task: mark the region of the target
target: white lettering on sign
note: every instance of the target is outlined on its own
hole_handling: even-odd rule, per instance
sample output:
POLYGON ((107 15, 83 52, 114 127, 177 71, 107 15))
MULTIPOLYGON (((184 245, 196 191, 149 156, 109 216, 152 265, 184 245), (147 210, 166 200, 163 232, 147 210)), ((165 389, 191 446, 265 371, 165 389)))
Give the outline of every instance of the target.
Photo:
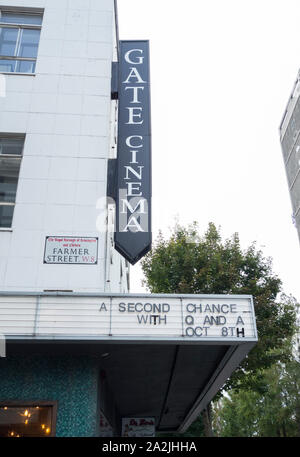
POLYGON ((97 264, 98 250, 98 238, 52 236, 47 236, 46 240, 44 256, 44 263, 49 264, 97 264))
MULTIPOLYGON (((118 197, 121 204, 122 211, 120 213, 120 232, 148 232, 148 204, 141 190, 143 178, 144 166, 139 165, 139 160, 138 149, 143 148, 144 139, 143 135, 129 135, 125 140, 125 144, 129 149, 131 160, 128 165, 123 166, 125 170, 124 185, 121 190, 125 195, 118 197), (141 197, 136 203, 133 212, 132 198, 128 202, 128 197, 141 197), (125 204, 130 211, 128 219, 125 208, 125 204), (133 177, 134 181, 130 181, 133 177)), ((140 94, 145 90, 145 86, 140 85, 148 83, 142 79, 137 66, 144 64, 144 50, 135 48, 128 51, 124 54, 124 61, 135 66, 129 67, 128 74, 122 84, 126 84, 125 91, 129 91, 131 97, 130 104, 142 106, 125 106, 128 113, 126 125, 142 125, 144 122, 143 104, 140 98, 140 94)))
POLYGON ((142 64, 144 60, 144 57, 138 55, 135 61, 131 60, 131 54, 135 53, 142 54, 143 54, 143 50, 139 49, 131 49, 125 53, 125 61, 130 64, 142 64))

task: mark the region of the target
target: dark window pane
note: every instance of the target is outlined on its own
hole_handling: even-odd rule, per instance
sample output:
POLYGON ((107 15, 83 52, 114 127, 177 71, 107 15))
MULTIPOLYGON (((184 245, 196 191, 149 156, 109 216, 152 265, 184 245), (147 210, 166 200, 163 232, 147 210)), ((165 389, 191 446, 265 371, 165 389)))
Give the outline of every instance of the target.
POLYGON ((15 54, 16 46, 19 30, 20 29, 10 28, 6 28, 0 27, 0 55, 5 56, 14 56, 15 54))
POLYGON ((0 202, 15 202, 16 193, 18 181, 20 167, 21 159, 7 158, 0 157, 0 202))
POLYGON ((42 16, 40 15, 23 14, 11 13, 2 12, 2 14, 0 17, 0 22, 18 24, 30 24, 41 25, 42 23, 42 16))
MULTIPOLYGON (((0 228, 9 228, 11 227, 14 209, 14 205, 8 206, 9 205, 3 206, 5 205, 0 205, 0 228)), ((1 425, 0 428, 1 430, 1 425)))
POLYGON ((52 407, 48 406, 18 406, 20 407, 14 406, 2 406, 0 409, 0 437, 24 437, 28 436, 37 437, 46 437, 51 435, 52 427, 51 419, 52 413, 52 407))
POLYGON ((17 155, 21 155, 22 153, 24 142, 24 138, 1 138, 0 136, 0 156, 1 154, 10 155, 10 154, 17 155))
POLYGON ((18 57, 36 57, 37 55, 39 41, 40 35, 40 30, 23 29, 21 33, 21 38, 19 48, 17 53, 18 57))
POLYGON ((36 61, 17 61, 15 72, 24 73, 34 73, 35 71, 36 61))
POLYGON ((1 59, 0 62, 0 72, 15 72, 16 61, 14 60, 7 60, 1 59))

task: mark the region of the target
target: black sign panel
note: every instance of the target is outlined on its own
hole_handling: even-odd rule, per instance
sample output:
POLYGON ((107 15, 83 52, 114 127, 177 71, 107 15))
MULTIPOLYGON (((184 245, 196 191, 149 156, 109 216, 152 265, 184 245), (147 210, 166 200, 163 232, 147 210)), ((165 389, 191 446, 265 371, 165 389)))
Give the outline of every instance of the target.
POLYGON ((150 111, 150 83, 149 60, 149 41, 120 41, 119 83, 118 81, 119 102, 118 139, 117 176, 116 216, 115 239, 115 247, 132 265, 139 261, 151 248, 151 134, 150 111))

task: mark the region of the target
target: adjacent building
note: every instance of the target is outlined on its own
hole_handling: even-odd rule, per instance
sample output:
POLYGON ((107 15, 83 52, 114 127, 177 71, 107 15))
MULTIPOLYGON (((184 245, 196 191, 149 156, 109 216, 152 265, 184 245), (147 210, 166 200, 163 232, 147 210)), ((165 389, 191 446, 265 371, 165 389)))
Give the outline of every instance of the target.
POLYGON ((285 111, 280 127, 280 138, 289 189, 293 212, 293 219, 298 232, 299 239, 300 241, 300 73, 299 73, 285 111))

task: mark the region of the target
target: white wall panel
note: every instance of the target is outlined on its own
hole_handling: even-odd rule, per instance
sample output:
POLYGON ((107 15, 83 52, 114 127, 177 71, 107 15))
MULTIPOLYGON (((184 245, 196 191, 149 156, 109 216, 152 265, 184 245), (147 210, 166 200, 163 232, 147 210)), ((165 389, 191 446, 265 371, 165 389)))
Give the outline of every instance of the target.
POLYGON ((53 179, 60 180, 63 184, 67 181, 72 181, 76 180, 77 168, 77 163, 78 159, 59 157, 52 157, 50 160, 50 164, 49 179, 53 179))
POLYGON ((12 232, 6 232, 0 231, 0 257, 5 257, 9 255, 10 249, 10 244, 11 240, 12 232))
MULTIPOLYGON (((45 206, 44 202, 41 204, 37 204, 27 203, 23 204, 20 202, 18 202, 15 208, 12 229, 16 228, 26 230, 42 230, 44 226, 45 206)), ((2 233, 0 233, 0 236, 2 236, 2 233)), ((18 188, 18 193, 20 193, 19 190, 18 188)))
POLYGON ((62 75, 60 78, 59 87, 59 92, 63 94, 79 94, 81 95, 83 93, 84 77, 76 76, 70 75, 72 76, 66 76, 62 75))
MULTIPOLYGON (((28 122, 27 133, 46 134, 51 134, 54 132, 55 116, 54 114, 42 113, 33 113, 29 114, 28 122)), ((24 130, 20 130, 22 131, 26 131, 26 129, 24 130)))
POLYGON ((95 116, 83 116, 82 118, 81 129, 81 135, 103 136, 108 136, 109 130, 109 118, 107 117, 101 116, 97 116, 93 115, 95 116))
POLYGON ((35 204, 39 203, 42 204, 46 201, 47 189, 47 181, 45 180, 24 179, 21 177, 18 184, 18 190, 16 199, 16 203, 26 203, 35 204))
POLYGON ((51 18, 57 16, 57 15, 56 11, 52 11, 52 14, 48 12, 47 13, 44 17, 43 26, 44 24, 41 34, 42 39, 48 39, 63 40, 65 35, 65 25, 63 21, 57 21, 55 29, 54 27, 48 27, 47 25, 51 20, 51 18))
POLYGON ((97 182, 106 180, 106 161, 103 159, 94 159, 78 158, 78 181, 95 181, 97 182))
POLYGON ((93 11, 93 12, 90 16, 90 26, 99 26, 108 27, 112 28, 113 24, 113 16, 111 12, 93 11))
POLYGON ((90 7, 92 11, 113 11, 113 0, 90 0, 90 7))
POLYGON ((62 57, 65 58, 85 58, 86 56, 86 44, 84 41, 80 40, 80 33, 77 26, 78 33, 77 37, 77 41, 71 40, 73 41, 64 41, 64 43, 62 51, 62 57))
POLYGON ((82 110, 82 108, 83 98, 81 94, 59 94, 57 98, 57 113, 60 114, 81 114, 82 110))
POLYGON ((63 53, 63 42, 62 40, 54 39, 47 39, 43 37, 45 39, 42 39, 39 46, 38 53, 39 57, 44 56, 51 56, 60 57, 63 53))
POLYGON ((97 182, 77 182, 75 204, 82 206, 92 206, 96 207, 97 200, 102 197, 105 190, 104 186, 102 186, 97 182))
POLYGON ((49 174, 50 163, 50 159, 46 157, 41 157, 40 155, 36 157, 34 156, 24 156, 21 163, 21 175, 23 179, 47 179, 49 174))
POLYGON ((109 27, 90 26, 88 30, 88 41, 92 42, 111 43, 112 39, 112 31, 110 27, 109 27))
POLYGON ((85 77, 84 80, 84 87, 83 91, 85 95, 103 95, 107 96, 108 93, 109 95, 111 81, 110 78, 89 77, 85 77))
POLYGON ((7 258, 5 252, 6 251, 0 251, 2 256, 3 255, 6 257, 1 257, 0 255, 0 283, 3 284, 5 279, 6 270, 7 266, 7 258))
POLYGON ((47 204, 55 204, 66 205, 71 205, 74 203, 76 192, 76 181, 68 181, 56 180, 48 181, 47 196, 47 204))
POLYGON ((87 231, 95 230, 96 232, 97 227, 96 225, 99 212, 96 207, 92 206, 82 206, 76 205, 74 209, 74 227, 76 227, 81 234, 87 231))
POLYGON ((59 290, 70 290, 69 281, 69 277, 70 273, 69 266, 61 265, 42 265, 39 269, 38 275, 37 282, 38 287, 42 290, 50 289, 59 290))
POLYGON ((39 93, 35 94, 31 94, 31 100, 30 111, 33 113, 54 113, 56 112, 57 102, 57 97, 56 93, 39 93))
POLYGON ((51 204, 47 204, 45 207, 45 211, 44 222, 43 226, 47 232, 45 236, 50 235, 60 234, 64 232, 68 232, 74 230, 74 225, 73 221, 74 217, 74 206, 70 205, 51 204))
POLYGON ((5 282, 4 286, 13 287, 17 290, 18 288, 23 289, 27 289, 31 287, 35 289, 36 285, 38 268, 38 263, 36 258, 13 257, 8 259, 6 275, 5 282))
POLYGON ((85 10, 71 9, 67 11, 66 24, 69 25, 75 25, 79 27, 87 28, 88 27, 89 19, 89 11, 85 10))
POLYGON ((77 24, 66 24, 64 28, 64 39, 68 41, 73 41, 71 42, 77 41, 78 43, 79 37, 82 41, 86 42, 88 38, 88 28, 86 27, 80 29, 80 32, 77 24))
POLYGON ((58 135, 54 136, 54 146, 51 155, 55 156, 66 157, 76 157, 79 153, 80 136, 76 135, 67 135, 63 134, 65 135, 58 135))
MULTIPOLYGON (((86 10, 88 8, 86 7, 90 5, 90 0, 71 0, 71 4, 68 5, 72 7, 72 9, 86 10)), ((98 0, 101 2, 104 0, 98 0)))
POLYGON ((65 114, 58 114, 55 116, 55 120, 54 133, 57 134, 73 135, 77 134, 80 130, 81 120, 81 116, 77 115, 65 114))
POLYGON ((22 112, 14 112, 2 111, 0 114, 0 132, 3 132, 8 133, 6 132, 19 133, 26 132, 27 128, 28 120, 29 116, 28 113, 22 112))
POLYGON ((61 78, 59 75, 47 75, 37 74, 34 79, 34 84, 32 88, 32 90, 33 94, 37 93, 38 94, 54 94, 56 95, 58 91, 61 78))
MULTIPOLYGON (((6 76, 6 90, 8 93, 10 92, 14 92, 31 93, 31 92, 33 88, 33 83, 35 78, 29 76, 23 75, 22 75, 11 74, 6 76)), ((9 98, 9 94, 8 95, 9 98)))
POLYGON ((107 97, 105 97, 93 95, 94 96, 84 96, 83 101, 83 114, 88 115, 88 114, 101 115, 108 116, 110 112, 110 99, 107 97))
POLYGON ((38 56, 36 67, 36 73, 39 74, 45 74, 47 75, 60 73, 57 71, 61 64, 61 58, 55 56, 51 57, 47 56, 38 56))
POLYGON ((99 59, 100 55, 102 60, 103 59, 112 60, 112 49, 111 45, 105 43, 97 42, 89 42, 87 46, 87 57, 90 58, 95 59, 99 59))
POLYGON ((54 151, 54 139, 55 139, 54 135, 46 134, 39 134, 27 133, 26 135, 24 153, 25 151, 25 155, 36 156, 41 156, 41 157, 53 155, 54 151))
POLYGON ((40 251, 40 247, 43 242, 43 240, 41 232, 37 230, 33 231, 34 230, 27 230, 15 229, 12 234, 11 239, 11 244, 10 257, 25 257, 29 258, 38 256, 40 251))
POLYGON ((85 66, 83 69, 83 73, 82 73, 84 76, 101 77, 111 78, 111 62, 106 60, 87 59, 86 62, 85 66))
POLYGON ((108 137, 90 136, 80 136, 79 153, 79 157, 84 157, 89 158, 87 157, 95 158, 97 157, 104 158, 108 157, 109 153, 109 141, 108 137))
POLYGON ((30 108, 31 100, 31 95, 30 93, 20 92, 11 92, 10 91, 9 96, 1 98, 0 99, 1 105, 2 103, 1 110, 5 111, 22 112, 28 112, 30 108))

